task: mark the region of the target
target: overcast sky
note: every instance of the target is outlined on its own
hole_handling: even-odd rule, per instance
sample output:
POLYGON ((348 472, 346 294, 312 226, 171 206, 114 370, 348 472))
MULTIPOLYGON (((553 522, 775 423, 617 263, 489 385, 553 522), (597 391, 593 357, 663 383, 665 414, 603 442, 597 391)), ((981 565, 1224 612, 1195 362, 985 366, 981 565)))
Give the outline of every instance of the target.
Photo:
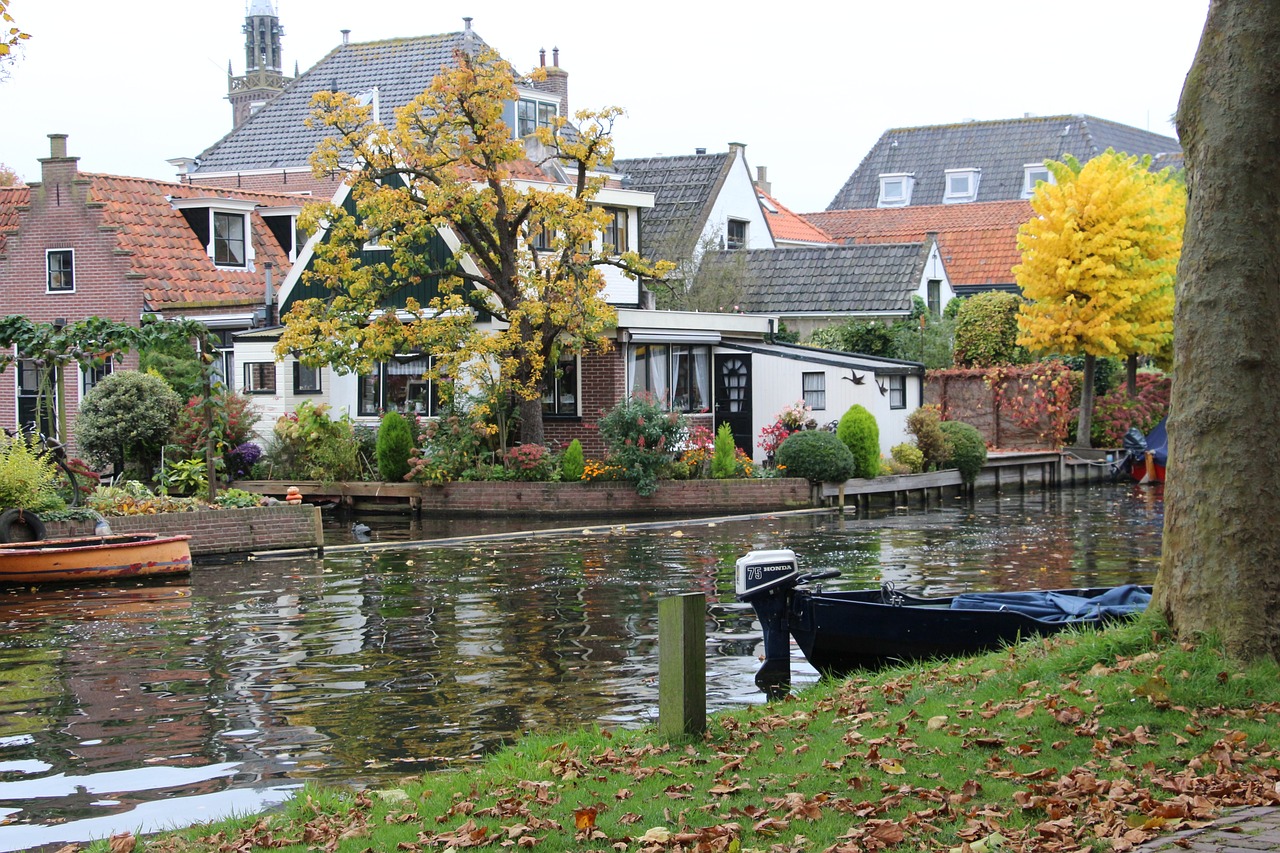
MULTIPOLYGON (((729 142, 744 142, 750 167, 766 166, 775 196, 797 212, 823 210, 884 129, 894 127, 1082 112, 1174 136, 1171 120, 1204 23, 1209 0, 1077 0, 1069 4, 1022 0, 842 0, 728 4, 641 0, 637 2, 408 2, 404 0, 274 0, 283 26, 284 71, 306 70, 340 42, 345 27, 354 42, 459 31, 467 14, 478 34, 522 71, 537 66, 539 48, 559 48, 561 65, 569 74, 571 109, 617 105, 628 111, 614 134, 620 157, 726 151, 729 142)), ((244 1, 12 0, 9 11, 30 38, 0 84, 0 160, 28 180, 37 180, 50 133, 69 133, 68 147, 82 170, 173 180, 168 158, 197 155, 231 129, 231 110, 226 98, 228 59, 235 74, 244 74, 244 1)))

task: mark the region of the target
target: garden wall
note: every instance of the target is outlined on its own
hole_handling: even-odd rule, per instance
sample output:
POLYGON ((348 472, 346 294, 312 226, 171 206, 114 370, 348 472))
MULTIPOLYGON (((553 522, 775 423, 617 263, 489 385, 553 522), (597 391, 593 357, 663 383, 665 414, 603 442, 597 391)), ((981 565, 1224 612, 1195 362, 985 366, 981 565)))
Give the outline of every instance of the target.
MULTIPOLYGON (((115 533, 156 532, 168 535, 191 534, 190 549, 193 557, 293 548, 323 547, 320 509, 314 506, 281 504, 276 506, 255 508, 204 510, 191 512, 109 517, 108 521, 115 533)), ((87 535, 94 534, 95 521, 46 521, 46 538, 87 535)))
MULTIPOLYGON (((931 371, 927 374, 924 395, 924 403, 941 406, 943 419, 967 422, 977 428, 989 446, 1009 450, 1052 449, 1052 443, 1040 434, 1049 430, 1048 421, 1030 428, 1019 423, 1007 412, 1002 411, 997 390, 987 385, 984 371, 931 371)), ((1014 381, 1005 384, 1007 393, 1021 394, 1014 381)))

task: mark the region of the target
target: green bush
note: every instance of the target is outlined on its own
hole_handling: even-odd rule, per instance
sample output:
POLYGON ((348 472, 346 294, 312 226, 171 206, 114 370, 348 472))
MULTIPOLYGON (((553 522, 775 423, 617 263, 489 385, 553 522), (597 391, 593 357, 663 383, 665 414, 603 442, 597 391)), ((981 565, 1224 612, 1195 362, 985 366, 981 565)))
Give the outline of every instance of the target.
POLYGON ((421 449, 411 454, 409 479, 418 482, 437 484, 464 479, 481 479, 482 471, 505 470, 493 463, 494 454, 490 444, 495 429, 477 412, 469 412, 456 408, 427 423, 423 433, 419 438, 421 449))
POLYGON ((206 463, 204 459, 194 458, 167 462, 162 472, 161 483, 168 492, 180 495, 198 496, 207 492, 208 483, 206 463))
POLYGON ((894 342, 889 326, 876 320, 863 321, 851 320, 839 325, 816 330, 812 334, 809 340, 810 345, 824 348, 875 356, 887 356, 892 353, 894 342))
MULTIPOLYGON (((254 428, 261 417, 253 408, 250 400, 244 393, 215 393, 213 432, 215 452, 224 458, 239 447, 255 439, 254 428)), ((202 397, 196 396, 188 399, 186 404, 180 410, 168 444, 179 446, 188 458, 204 459, 206 436, 202 397)))
POLYGON ((1016 294, 998 291, 987 291, 964 300, 956 316, 954 358, 956 366, 988 367, 1027 363, 1029 359, 1028 351, 1017 345, 1019 307, 1023 301, 1016 294))
POLYGON ((852 454, 838 436, 825 430, 804 430, 790 434, 779 447, 775 456, 777 464, 787 476, 802 477, 812 482, 842 482, 855 476, 857 466, 852 454))
POLYGON ((260 506, 263 502, 262 496, 238 488, 229 488, 219 492, 217 496, 217 505, 222 508, 248 508, 260 506))
POLYGON ((880 449, 878 425, 874 415, 863 406, 856 404, 849 408, 839 421, 836 434, 850 451, 857 466, 855 476, 873 480, 879 473, 880 449))
POLYGON ((944 461, 951 457, 952 450, 948 437, 940 428, 941 420, 940 410, 937 406, 930 405, 919 407, 907 417, 907 430, 915 439, 917 448, 922 455, 923 463, 921 470, 932 470, 942 468, 944 461))
POLYGON ((679 413, 663 411, 656 401, 647 396, 641 395, 621 401, 599 419, 599 432, 609 451, 609 462, 625 469, 626 478, 634 483, 638 494, 651 495, 656 491, 658 474, 673 458, 687 431, 685 419, 679 413))
POLYGON ((410 457, 414 443, 413 430, 408 420, 398 412, 388 412, 383 416, 377 433, 376 450, 377 467, 380 478, 386 482, 398 482, 404 480, 410 469, 410 457))
POLYGON ((362 471, 359 456, 359 448, 352 423, 346 416, 334 421, 328 415, 328 405, 303 402, 294 414, 282 416, 276 423, 271 444, 266 453, 273 479, 315 480, 327 483, 359 479, 362 471))
POLYGON ((0 433, 0 509, 18 508, 37 513, 60 509, 66 504, 58 494, 59 471, 51 456, 43 455, 38 438, 19 436, 10 438, 0 433))
POLYGON ((957 421, 943 421, 939 427, 946 436, 952 451, 941 467, 958 469, 963 481, 968 485, 972 485, 987 459, 987 450, 985 442, 977 429, 968 423, 957 421))
POLYGON ((945 316, 939 318, 925 313, 923 328, 920 319, 922 315, 915 315, 913 319, 897 321, 889 328, 894 340, 894 346, 886 356, 903 360, 922 362, 927 369, 944 369, 954 366, 953 351, 955 327, 955 320, 945 316))
POLYGON ((733 437, 731 428, 727 422, 720 424, 716 434, 711 462, 711 478, 724 479, 735 477, 738 473, 738 467, 736 459, 736 447, 733 437))
POLYGON ((569 443, 560 460, 561 480, 568 482, 576 482, 582 480, 585 469, 585 457, 580 441, 575 438, 569 443))
POLYGON ((894 461, 905 468, 905 473, 913 474, 922 472, 924 465, 924 455, 917 446, 907 443, 902 443, 891 447, 891 456, 894 461))
POLYGON ((137 371, 120 371, 106 376, 84 396, 76 426, 77 442, 83 455, 98 467, 114 466, 116 472, 132 472, 136 478, 150 479, 158 464, 161 450, 176 425, 182 402, 165 381, 155 376, 137 371))

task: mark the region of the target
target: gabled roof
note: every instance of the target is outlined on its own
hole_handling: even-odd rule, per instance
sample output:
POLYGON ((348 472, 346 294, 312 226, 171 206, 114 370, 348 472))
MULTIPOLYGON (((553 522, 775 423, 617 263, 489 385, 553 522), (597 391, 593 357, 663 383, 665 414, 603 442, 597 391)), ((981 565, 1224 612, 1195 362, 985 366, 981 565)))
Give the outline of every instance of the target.
POLYGON ((1016 243, 1018 228, 1033 215, 1029 200, 966 204, 915 206, 879 209, 833 210, 805 215, 805 219, 822 228, 836 240, 847 243, 896 243, 921 241, 930 233, 936 235, 941 256, 952 287, 1013 286, 1012 267, 1022 260, 1016 243))
POLYGON ((340 45, 289 85, 242 124, 200 154, 191 178, 198 182, 200 174, 270 169, 309 168, 309 157, 328 131, 309 127, 304 123, 311 114, 311 96, 320 91, 341 91, 357 96, 377 88, 380 119, 390 121, 395 111, 425 91, 442 68, 452 63, 456 50, 481 48, 485 44, 471 31, 340 45))
POLYGON ((623 183, 629 189, 651 192, 655 194, 655 206, 642 216, 640 253, 649 258, 677 261, 691 257, 708 220, 712 205, 733 162, 732 151, 714 154, 702 154, 614 160, 614 169, 630 180, 623 183))
POLYGON ((896 244, 870 244, 710 252, 703 256, 701 274, 721 269, 732 274, 740 263, 743 288, 738 307, 747 313, 828 314, 887 312, 909 312, 912 306, 911 296, 918 291, 932 243, 927 242, 896 244))
MULTIPOLYGON (((80 173, 78 177, 90 182, 86 201, 102 208, 101 230, 115 232, 116 251, 129 257, 129 275, 136 278, 147 302, 157 311, 176 308, 262 302, 265 290, 263 263, 273 262, 279 281, 289 269, 290 260, 262 218, 255 213, 250 216, 257 269, 217 268, 181 211, 174 208, 170 198, 220 198, 251 201, 267 207, 296 207, 299 198, 280 194, 232 192, 226 190, 104 174, 80 173)), ((0 189, 0 250, 3 250, 3 231, 17 229, 21 208, 29 203, 30 187, 0 189)))
POLYGON ((758 186, 756 190, 766 215, 766 220, 776 242, 789 243, 820 243, 825 244, 835 242, 830 235, 814 222, 795 213, 758 186))
POLYGON ((1083 163, 1110 148, 1133 155, 1172 153, 1181 151, 1177 139, 1087 115, 1060 115, 889 129, 885 131, 829 205, 828 210, 876 207, 880 195, 879 175, 903 173, 915 175, 910 204, 934 205, 943 203, 946 169, 981 169, 976 201, 1008 200, 1021 198, 1025 166, 1071 154, 1083 163))

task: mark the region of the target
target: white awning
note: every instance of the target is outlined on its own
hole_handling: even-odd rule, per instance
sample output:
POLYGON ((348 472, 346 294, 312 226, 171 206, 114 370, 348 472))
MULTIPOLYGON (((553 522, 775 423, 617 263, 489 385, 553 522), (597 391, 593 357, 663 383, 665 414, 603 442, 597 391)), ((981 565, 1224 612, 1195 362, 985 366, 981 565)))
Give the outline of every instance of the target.
POLYGON ((721 334, 715 331, 705 330, 647 329, 630 329, 625 333, 628 341, 638 343, 670 343, 693 344, 717 344, 721 342, 721 334))

